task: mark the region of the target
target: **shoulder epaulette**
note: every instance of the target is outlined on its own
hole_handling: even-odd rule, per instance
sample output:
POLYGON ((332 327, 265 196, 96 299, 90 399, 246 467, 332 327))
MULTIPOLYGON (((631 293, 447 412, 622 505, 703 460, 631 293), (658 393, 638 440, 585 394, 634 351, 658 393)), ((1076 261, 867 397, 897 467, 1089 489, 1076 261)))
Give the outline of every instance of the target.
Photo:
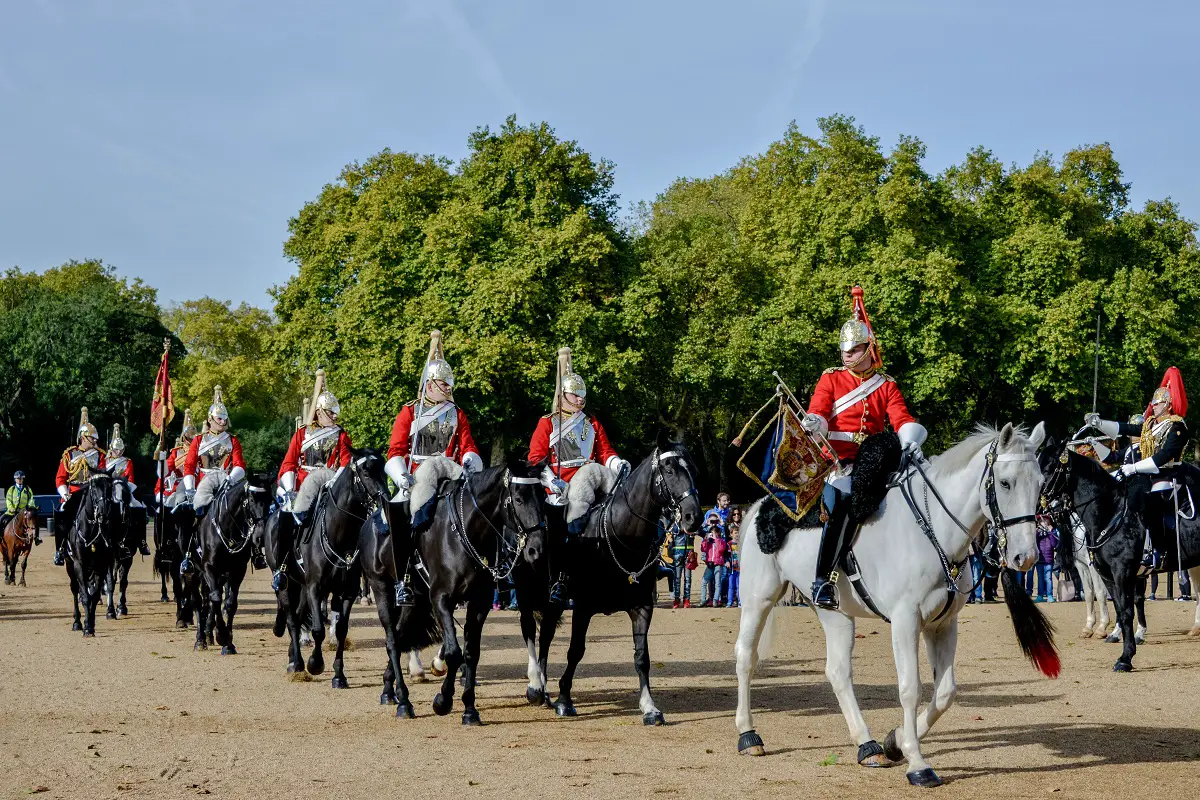
POLYGON ((832 374, 837 372, 844 371, 848 368, 843 366, 841 367, 831 367, 824 370, 822 374, 832 374))
POLYGON ((895 378, 886 373, 880 372, 879 373, 886 381, 895 383, 895 378))
POLYGON ((418 399, 414 399, 406 403, 405 402, 405 407, 413 406, 414 408, 418 403, 418 399))
POLYGON ((1178 415, 1169 415, 1169 419, 1173 422, 1185 423, 1184 418, 1178 415))

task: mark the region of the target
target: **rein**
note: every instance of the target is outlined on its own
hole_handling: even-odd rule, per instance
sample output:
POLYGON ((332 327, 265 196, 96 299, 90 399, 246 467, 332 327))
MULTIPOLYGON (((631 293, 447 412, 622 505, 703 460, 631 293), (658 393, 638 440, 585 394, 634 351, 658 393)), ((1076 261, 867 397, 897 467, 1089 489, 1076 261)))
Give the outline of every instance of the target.
POLYGON ((504 528, 511 527, 518 532, 515 547, 503 530, 496 527, 490 516, 481 509, 469 476, 465 476, 457 492, 457 506, 451 501, 451 526, 467 554, 497 582, 508 580, 513 572, 530 533, 546 527, 544 518, 534 528, 525 528, 513 510, 512 485, 540 485, 540 479, 516 477, 506 468, 502 478, 502 494, 499 508, 505 515, 504 528), (487 558, 481 556, 469 538, 466 522, 465 498, 469 493, 473 508, 496 536, 496 563, 503 566, 492 567, 487 558), (501 546, 505 551, 503 560, 501 556, 501 546), (453 513, 457 509, 457 521, 453 513))
POLYGON ((34 534, 37 529, 36 516, 35 514, 33 523, 25 523, 27 512, 21 512, 12 519, 9 524, 13 534, 18 540, 24 544, 30 544, 34 538, 34 534))
MULTIPOLYGON (((1102 488, 1082 503, 1076 502, 1070 487, 1074 473, 1072 468, 1069 447, 1065 446, 1059 460, 1043 488, 1039 502, 1042 508, 1048 508, 1050 503, 1057 499, 1062 501, 1062 511, 1067 514, 1074 514, 1082 521, 1083 517, 1080 511, 1111 492, 1102 488)), ((1123 484, 1118 483, 1120 499, 1117 509, 1103 529, 1095 533, 1085 524, 1085 546, 1092 552, 1104 546, 1121 526, 1128 509, 1128 493, 1123 484)))
MULTIPOLYGON (((680 517, 682 503, 692 496, 698 495, 694 480, 680 451, 668 451, 660 453, 657 446, 651 455, 652 483, 653 489, 658 495, 657 503, 661 509, 671 511, 673 517, 680 517), (688 478, 689 489, 677 497, 671 495, 666 486, 666 479, 662 469, 662 460, 673 457, 679 459, 680 465, 688 478)), ((621 572, 625 574, 630 584, 636 584, 641 576, 658 560, 658 546, 652 546, 649 555, 641 568, 635 571, 628 570, 620 561, 613 546, 612 513, 612 503, 617 493, 615 488, 620 488, 627 508, 634 516, 652 526, 657 527, 657 521, 648 519, 637 512, 630 501, 627 486, 628 476, 620 476, 617 485, 601 507, 600 520, 601 532, 613 562, 621 572)))
POLYGON ((335 569, 346 570, 351 568, 359 555, 360 549, 357 545, 349 556, 343 556, 334 548, 328 537, 328 507, 321 499, 327 499, 335 509, 345 515, 364 522, 376 511, 386 506, 386 500, 381 502, 382 492, 369 492, 359 472, 359 467, 369 458, 365 456, 352 461, 351 472, 353 480, 351 498, 355 498, 360 488, 363 496, 362 502, 367 511, 365 515, 360 515, 338 505, 333 493, 332 481, 321 488, 322 497, 318 500, 313 527, 318 528, 319 538, 323 554, 335 569))

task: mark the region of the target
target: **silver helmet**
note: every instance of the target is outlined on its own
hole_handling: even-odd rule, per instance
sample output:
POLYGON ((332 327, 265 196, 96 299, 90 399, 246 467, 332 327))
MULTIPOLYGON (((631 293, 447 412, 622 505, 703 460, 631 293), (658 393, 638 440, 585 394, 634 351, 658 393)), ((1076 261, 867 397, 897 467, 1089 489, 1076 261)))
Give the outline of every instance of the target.
POLYGON ((221 385, 215 385, 214 390, 213 401, 208 410, 208 418, 215 420, 228 422, 229 416, 228 411, 223 401, 223 391, 221 385))
POLYGON ((121 437, 119 424, 114 424, 112 434, 109 443, 109 450, 110 454, 116 454, 123 453, 125 449, 125 444, 121 437))
POLYGON ((82 406, 80 420, 77 432, 77 440, 86 436, 94 441, 98 440, 98 432, 94 425, 89 422, 88 417, 88 409, 82 406))

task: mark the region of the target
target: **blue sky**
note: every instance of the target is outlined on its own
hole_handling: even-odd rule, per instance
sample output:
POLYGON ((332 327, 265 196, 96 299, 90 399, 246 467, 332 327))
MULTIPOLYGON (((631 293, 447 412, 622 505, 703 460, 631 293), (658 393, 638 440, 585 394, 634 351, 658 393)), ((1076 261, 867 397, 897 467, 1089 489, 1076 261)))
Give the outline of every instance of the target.
POLYGON ((269 306, 268 289, 294 273, 281 251, 288 220, 347 164, 385 148, 463 157, 469 131, 516 113, 522 122, 547 120, 561 136, 617 163, 616 186, 624 204, 652 198, 677 177, 717 174, 778 138, 791 119, 811 133, 819 115, 849 113, 888 146, 902 133, 916 135, 928 144, 927 169, 939 171, 981 143, 1006 162, 1026 163, 1040 150, 1059 155, 1076 145, 1111 141, 1137 203, 1170 195, 1192 219, 1200 216, 1200 151, 1197 147, 1200 5, 1193 3, 823 0, 564 3, 535 0, 416 0, 389 2, 242 2, 174 0, 23 0, 0 11, 0 268, 44 269, 72 258, 100 258, 158 288, 163 302, 205 295, 269 306))

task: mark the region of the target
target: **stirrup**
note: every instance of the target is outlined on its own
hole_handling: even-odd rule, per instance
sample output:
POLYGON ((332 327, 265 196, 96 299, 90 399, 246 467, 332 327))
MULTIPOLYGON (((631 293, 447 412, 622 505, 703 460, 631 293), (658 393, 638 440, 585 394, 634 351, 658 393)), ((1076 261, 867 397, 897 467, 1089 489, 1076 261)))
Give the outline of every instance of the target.
POLYGON ((277 592, 281 590, 286 585, 287 579, 283 566, 281 568, 273 572, 272 579, 272 589, 277 592))
POLYGON ((395 605, 398 607, 404 607, 413 605, 413 594, 406 580, 401 580, 395 585, 394 596, 395 605))
POLYGON ((837 610, 839 606, 837 595, 836 586, 832 581, 824 579, 819 579, 813 583, 812 592, 812 601, 815 606, 827 610, 837 610))
POLYGON ((150 552, 148 547, 148 543, 144 540, 139 543, 138 548, 138 553, 144 556, 149 556, 150 552))
POLYGON ((180 563, 180 567, 179 567, 181 576, 187 576, 193 572, 193 566, 189 554, 185 553, 180 563))
POLYGON ((566 579, 560 576, 551 587, 549 591, 549 602, 555 605, 565 605, 568 599, 568 589, 566 579))
POLYGON ((56 550, 55 554, 53 558, 53 564, 57 566, 65 566, 65 558, 62 550, 56 550))

